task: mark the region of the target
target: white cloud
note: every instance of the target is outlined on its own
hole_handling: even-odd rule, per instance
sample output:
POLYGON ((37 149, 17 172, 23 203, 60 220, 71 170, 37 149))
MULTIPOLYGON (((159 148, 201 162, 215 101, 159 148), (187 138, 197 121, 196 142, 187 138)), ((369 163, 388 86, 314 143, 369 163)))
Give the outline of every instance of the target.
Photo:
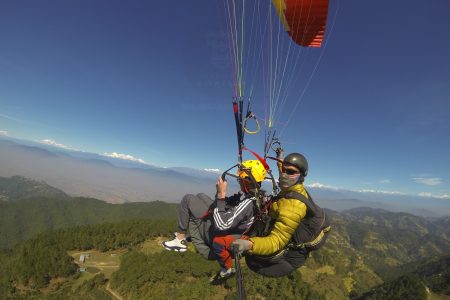
MULTIPOLYGON (((353 192, 364 193, 376 194, 393 195, 402 195, 400 196, 408 195, 407 193, 395 191, 390 191, 374 189, 364 189, 356 190, 341 188, 333 186, 322 184, 317 182, 307 185, 307 187, 314 188, 319 188, 335 190, 345 190, 353 192)), ((430 193, 424 192, 423 192, 418 194, 418 196, 438 199, 442 199, 446 200, 450 199, 450 195, 446 194, 438 195, 430 193)))
POLYGON ((309 184, 306 186, 313 188, 319 188, 328 189, 337 190, 342 189, 338 187, 327 185, 325 185, 317 182, 315 183, 309 184))
POLYGON ((221 172, 220 169, 208 168, 204 168, 204 171, 216 173, 220 173, 221 172))
POLYGON ((55 141, 51 139, 44 139, 39 141, 40 143, 56 147, 67 149, 74 150, 67 146, 62 144, 58 143, 55 141))
POLYGON ((356 192, 365 193, 376 193, 380 194, 395 195, 406 195, 406 194, 402 192, 392 191, 379 190, 373 189, 363 189, 361 190, 356 190, 356 192))
POLYGON ((8 131, 2 130, 0 130, 0 135, 7 136, 8 135, 8 131))
MULTIPOLYGON (((337 187, 324 184, 316 182, 311 184, 307 185, 307 187, 312 188, 321 188, 326 189, 346 191, 362 193, 380 194, 389 195, 398 195, 403 196, 408 195, 407 193, 395 191, 390 191, 374 189, 365 189, 355 190, 337 187)), ((417 196, 433 198, 437 199, 450 200, 450 195, 446 194, 438 195, 426 192, 422 192, 422 193, 417 194, 417 196)), ((441 182, 441 178, 430 178, 439 180, 439 182, 441 182)), ((391 182, 390 179, 389 182, 391 182)))
POLYGON ((442 178, 424 177, 414 177, 416 178, 411 178, 417 183, 418 183, 431 186, 435 186, 441 184, 442 184, 442 178))
POLYGON ((417 195, 423 197, 428 197, 440 199, 450 199, 450 195, 445 194, 441 195, 435 195, 431 193, 427 192, 422 192, 417 195))
POLYGON ((313 183, 309 185, 306 185, 311 188, 319 188, 335 190, 345 190, 353 192, 364 193, 375 193, 393 195, 406 195, 405 193, 393 191, 389 191, 372 189, 367 189, 355 190, 347 189, 339 187, 332 186, 319 183, 313 183))
POLYGON ((146 164, 147 163, 143 160, 135 157, 131 155, 118 153, 114 152, 110 153, 105 153, 102 155, 114 158, 118 158, 119 159, 132 161, 137 162, 144 164, 146 164))
POLYGON ((391 182, 391 180, 387 179, 381 179, 379 182, 383 184, 390 184, 391 182))

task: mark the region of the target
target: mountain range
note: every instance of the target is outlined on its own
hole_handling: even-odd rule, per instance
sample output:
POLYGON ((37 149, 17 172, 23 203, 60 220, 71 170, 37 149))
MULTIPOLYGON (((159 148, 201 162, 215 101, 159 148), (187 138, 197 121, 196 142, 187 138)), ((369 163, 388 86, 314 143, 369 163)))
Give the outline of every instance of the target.
MULTIPOLYGON (((112 203, 162 201, 178 203, 184 194, 190 193, 195 194, 201 192, 214 196, 215 190, 215 183, 220 173, 186 167, 177 167, 165 168, 128 160, 92 153, 61 148, 37 142, 21 140, 8 137, 0 137, 0 177, 22 176, 39 181, 43 181, 61 190, 70 195, 96 198, 112 203)), ((338 211, 359 207, 382 208, 386 210, 397 212, 407 212, 422 216, 435 217, 450 215, 450 201, 445 199, 438 199, 423 196, 387 194, 370 192, 360 192, 343 189, 337 189, 318 186, 309 186, 309 190, 312 195, 321 206, 338 211)), ((230 190, 238 190, 238 184, 233 179, 230 183, 230 190)))

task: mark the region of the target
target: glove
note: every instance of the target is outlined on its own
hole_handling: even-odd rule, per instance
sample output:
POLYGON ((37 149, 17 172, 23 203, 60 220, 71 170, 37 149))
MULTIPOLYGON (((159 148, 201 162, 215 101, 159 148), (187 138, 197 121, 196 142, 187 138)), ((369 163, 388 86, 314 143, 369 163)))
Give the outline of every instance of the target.
POLYGON ((240 254, 251 249, 252 245, 252 242, 248 240, 240 239, 238 239, 233 242, 232 243, 232 249, 235 254, 236 252, 239 254, 240 254))

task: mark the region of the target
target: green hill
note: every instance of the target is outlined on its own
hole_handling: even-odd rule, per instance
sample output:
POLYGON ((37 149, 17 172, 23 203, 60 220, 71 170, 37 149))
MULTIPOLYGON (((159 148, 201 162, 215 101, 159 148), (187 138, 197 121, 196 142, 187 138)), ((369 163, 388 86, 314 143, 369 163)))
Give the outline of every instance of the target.
MULTIPOLYGON (((110 204, 94 199, 65 197, 61 198, 37 196, 30 192, 29 197, 24 194, 13 201, 0 201, 0 240, 2 247, 7 249, 0 251, 0 299, 76 299, 81 296, 88 299, 111 299, 110 288, 126 299, 192 299, 234 299, 236 295, 234 280, 230 280, 223 286, 210 286, 207 279, 219 268, 215 262, 205 261, 191 251, 182 254, 164 251, 158 243, 176 229, 177 205, 160 202, 142 203, 110 204), (122 252, 120 268, 113 273, 103 274, 98 267, 91 277, 78 272, 77 260, 68 253, 93 250, 107 253, 117 250, 122 252)), ((262 277, 251 272, 243 265, 244 283, 249 299, 354 299, 388 299, 398 297, 405 299, 422 299, 423 291, 428 289, 435 294, 450 295, 449 253, 450 249, 449 218, 430 220, 412 215, 365 208, 359 208, 340 213, 327 210, 332 226, 328 241, 322 249, 312 253, 306 264, 291 276, 275 279, 262 277)))
MULTIPOLYGON (((162 236, 169 236, 176 224, 176 219, 171 220, 137 220, 81 226, 47 232, 19 244, 11 250, 0 252, 0 298, 4 299, 27 298, 34 294, 35 299, 77 299, 77 295, 93 299, 111 298, 106 291, 107 286, 126 299, 235 299, 236 291, 234 279, 230 279, 222 286, 210 286, 207 279, 218 270, 216 262, 206 261, 192 251, 180 253, 166 251, 158 244, 162 236), (121 258, 120 268, 111 277, 105 278, 100 271, 95 277, 87 277, 77 271, 77 259, 68 255, 71 250, 90 252, 90 248, 110 252, 116 249, 127 252, 121 258)), ((440 259, 429 259, 428 263, 417 263, 414 271, 416 275, 398 273, 399 278, 384 281, 366 265, 361 255, 355 250, 349 254, 344 246, 341 251, 333 238, 323 249, 314 253, 306 265, 290 276, 276 279, 262 277, 248 270, 243 263, 244 284, 248 299, 345 299, 351 297, 357 299, 394 299, 405 296, 397 299, 421 299, 425 286, 435 293, 448 295, 448 254, 440 259)))
POLYGON ((343 238, 350 244, 349 246, 361 254, 365 262, 378 274, 383 275, 387 269, 421 259, 447 253, 450 246, 450 227, 446 226, 445 218, 431 221, 420 217, 405 213, 393 213, 378 209, 362 208, 347 211, 342 214, 334 214, 334 227, 340 234, 344 234, 343 238))
POLYGON ((110 204, 99 200, 86 198, 73 198, 69 200, 65 199, 41 198, 31 198, 9 202, 0 202, 0 240, 0 248, 10 248, 18 243, 46 230, 53 229, 66 228, 78 225, 102 223, 133 219, 148 219, 155 218, 162 219, 167 218, 171 219, 176 218, 178 211, 178 205, 161 202, 113 204, 110 204))
POLYGON ((386 281, 391 281, 401 276, 408 275, 412 275, 416 276, 422 280, 424 284, 436 293, 450 295, 450 254, 448 254, 427 258, 394 268, 390 269, 382 278, 386 281))
POLYGON ((15 176, 11 178, 0 178, 0 195, 9 201, 0 201, 0 249, 10 248, 18 243, 46 230, 64 228, 80 225, 101 223, 135 219, 150 219, 154 218, 163 219, 169 219, 176 218, 178 211, 178 205, 158 201, 142 203, 111 204, 96 199, 75 197, 70 197, 61 191, 45 184, 15 176))
POLYGON ((423 283, 417 276, 409 275, 404 275, 390 282, 388 282, 374 289, 369 292, 358 298, 358 300, 382 300, 387 299, 398 300, 402 300, 406 299, 411 300, 424 300, 428 299, 428 296, 425 285, 423 283))
POLYGON ((67 194, 60 190, 46 184, 47 183, 35 181, 21 176, 14 176, 8 178, 4 177, 0 177, 0 201, 15 201, 24 199, 32 197, 39 197, 61 199, 66 199, 70 198, 67 194))
MULTIPOLYGON (((167 235, 176 225, 175 220, 150 220, 137 220, 81 226, 51 231, 39 235, 20 244, 9 250, 0 251, 0 295, 0 299, 19 298, 35 294, 40 295, 45 293, 54 280, 67 281, 76 279, 78 267, 67 251, 75 249, 82 251, 88 249, 96 249, 103 251, 114 249, 132 249, 147 239, 155 237, 162 234, 167 235)), ((59 287, 56 292, 61 293, 59 287)))

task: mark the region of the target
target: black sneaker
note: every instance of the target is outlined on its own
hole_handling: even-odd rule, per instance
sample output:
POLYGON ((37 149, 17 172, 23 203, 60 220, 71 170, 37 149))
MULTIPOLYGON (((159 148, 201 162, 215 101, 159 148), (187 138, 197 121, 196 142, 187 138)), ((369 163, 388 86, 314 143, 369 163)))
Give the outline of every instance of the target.
POLYGON ((210 284, 215 285, 219 285, 223 283, 228 279, 234 276, 235 275, 235 271, 234 268, 231 268, 224 272, 222 271, 216 272, 218 273, 214 276, 210 278, 210 284))

